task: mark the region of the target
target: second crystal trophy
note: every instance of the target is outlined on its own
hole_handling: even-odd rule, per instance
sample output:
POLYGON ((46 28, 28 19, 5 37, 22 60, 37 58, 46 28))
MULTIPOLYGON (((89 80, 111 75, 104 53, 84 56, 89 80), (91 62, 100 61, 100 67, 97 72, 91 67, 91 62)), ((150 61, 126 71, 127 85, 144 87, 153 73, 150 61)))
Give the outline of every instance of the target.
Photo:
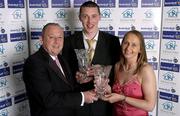
POLYGON ((83 80, 87 79, 87 75, 86 74, 87 69, 90 64, 89 58, 88 55, 88 50, 84 49, 75 49, 75 52, 77 57, 79 69, 79 71, 83 74, 82 79, 83 80))

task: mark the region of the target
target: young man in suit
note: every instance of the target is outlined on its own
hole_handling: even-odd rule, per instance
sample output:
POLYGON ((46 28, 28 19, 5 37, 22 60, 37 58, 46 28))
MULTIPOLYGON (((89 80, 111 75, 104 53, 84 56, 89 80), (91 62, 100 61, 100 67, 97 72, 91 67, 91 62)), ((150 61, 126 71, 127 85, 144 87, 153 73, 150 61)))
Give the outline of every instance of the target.
POLYGON ((45 25, 42 31, 42 45, 40 49, 35 53, 27 58, 27 59, 24 65, 23 76, 26 88, 30 106, 30 110, 31 116, 74 116, 74 110, 79 107, 83 107, 84 103, 92 103, 95 99, 96 101, 95 95, 96 94, 90 91, 80 92, 76 92, 76 82, 71 73, 68 64, 61 54, 60 54, 63 47, 64 41, 64 33, 62 28, 56 23, 47 23, 49 24, 45 25))
MULTIPOLYGON (((117 37, 101 31, 98 28, 98 24, 100 20, 100 11, 99 7, 96 3, 91 1, 87 1, 81 5, 80 10, 79 18, 82 24, 83 28, 83 30, 79 32, 75 32, 74 34, 69 37, 65 39, 65 45, 63 49, 63 54, 66 58, 70 64, 72 72, 73 72, 74 76, 78 77, 77 74, 78 69, 78 65, 76 55, 74 51, 74 49, 88 49, 88 45, 87 40, 91 40, 91 39, 95 40, 95 42, 93 46, 94 51, 94 55, 91 62, 92 65, 100 64, 101 65, 113 65, 119 60, 120 52, 120 47, 119 38, 117 37)), ((77 116, 111 116, 111 113, 110 108, 108 103, 101 100, 97 100, 99 101, 92 103, 94 104, 88 104, 83 107, 80 108, 77 112, 77 116)), ((79 82, 80 81, 81 81, 79 85, 82 91, 85 91, 89 90, 94 89, 94 87, 93 78, 89 78, 88 80, 82 81, 77 78, 79 82)), ((93 71, 88 71, 92 74, 93 71)))

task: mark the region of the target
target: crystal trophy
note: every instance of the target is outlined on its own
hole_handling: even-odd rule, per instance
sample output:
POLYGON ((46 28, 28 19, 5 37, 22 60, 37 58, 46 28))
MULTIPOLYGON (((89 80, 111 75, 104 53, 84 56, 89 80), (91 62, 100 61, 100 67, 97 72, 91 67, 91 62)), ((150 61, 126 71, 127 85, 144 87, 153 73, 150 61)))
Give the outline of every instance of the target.
POLYGON ((75 49, 75 52, 77 57, 79 69, 79 71, 83 74, 82 79, 83 80, 87 79, 87 75, 86 74, 87 69, 90 64, 90 61, 88 60, 90 60, 88 56, 88 50, 84 49, 75 49))
POLYGON ((95 67, 95 72, 94 76, 95 82, 95 88, 97 95, 97 97, 101 98, 101 97, 105 95, 106 87, 108 86, 109 78, 108 79, 112 66, 97 66, 99 67, 95 67))

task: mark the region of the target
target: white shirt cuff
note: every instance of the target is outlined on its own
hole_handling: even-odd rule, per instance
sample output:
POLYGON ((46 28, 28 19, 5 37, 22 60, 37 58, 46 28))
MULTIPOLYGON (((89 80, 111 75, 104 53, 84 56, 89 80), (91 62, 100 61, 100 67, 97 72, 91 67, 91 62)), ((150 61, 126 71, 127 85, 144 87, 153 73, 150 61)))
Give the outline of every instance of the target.
POLYGON ((79 106, 84 106, 84 96, 83 92, 80 92, 82 96, 82 97, 81 105, 79 106))

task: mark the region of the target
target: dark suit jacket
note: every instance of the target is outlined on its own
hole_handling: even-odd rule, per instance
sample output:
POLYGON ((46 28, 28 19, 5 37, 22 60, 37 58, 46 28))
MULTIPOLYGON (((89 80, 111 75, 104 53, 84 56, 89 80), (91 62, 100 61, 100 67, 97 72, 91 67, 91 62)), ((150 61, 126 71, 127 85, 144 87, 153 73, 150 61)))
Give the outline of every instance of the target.
MULTIPOLYGON (((119 38, 117 37, 101 31, 100 30, 99 34, 95 50, 94 56, 92 62, 92 64, 109 65, 113 65, 119 60, 120 54, 120 45, 119 38)), ((76 33, 65 39, 63 51, 63 56, 65 56, 69 63, 72 71, 74 75, 78 69, 78 64, 75 52, 74 53, 74 49, 85 49, 85 47, 83 41, 83 36, 82 32, 76 32, 76 33)), ((107 107, 103 107, 105 106, 103 105, 107 103, 99 103, 103 101, 98 100, 100 101, 92 104, 86 105, 89 106, 90 106, 91 111, 86 111, 91 114, 89 116, 110 116, 106 113, 108 112, 107 107)), ((94 84, 92 80, 91 82, 79 85, 82 91, 89 90, 94 88, 94 84)), ((111 83, 113 79, 113 75, 111 79, 110 77, 111 83)), ((88 114, 87 112, 86 115, 87 116, 88 116, 88 114)), ((85 108, 86 106, 85 107, 82 108, 85 108)))
POLYGON ((67 64, 60 54, 58 56, 67 79, 67 81, 64 81, 62 72, 60 70, 55 63, 48 53, 41 47, 37 52, 29 57, 24 64, 23 77, 25 84, 30 105, 31 116, 74 116, 74 108, 80 107, 81 101, 82 101, 82 97, 80 92, 75 92, 75 81, 70 72, 69 66, 67 64))

